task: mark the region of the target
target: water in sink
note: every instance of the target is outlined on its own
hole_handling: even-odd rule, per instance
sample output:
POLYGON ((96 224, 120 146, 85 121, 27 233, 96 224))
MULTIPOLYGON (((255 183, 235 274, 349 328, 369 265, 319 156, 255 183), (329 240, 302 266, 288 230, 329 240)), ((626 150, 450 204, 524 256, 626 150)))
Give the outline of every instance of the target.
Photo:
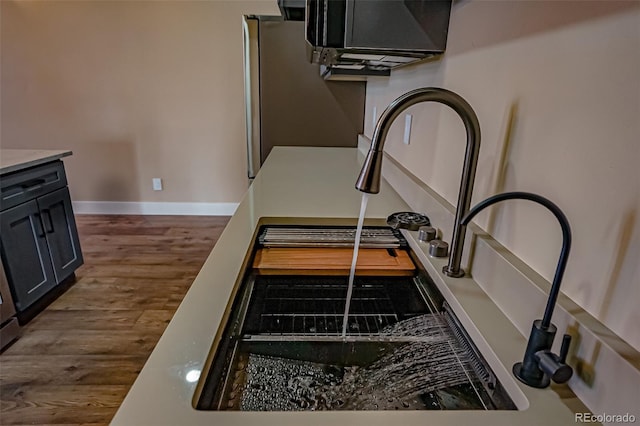
POLYGON ((463 409, 486 408, 490 400, 478 380, 467 351, 458 343, 448 327, 445 318, 439 314, 428 314, 400 322, 383 330, 380 338, 386 335, 397 340, 403 337, 414 337, 403 342, 393 345, 391 350, 381 349, 382 354, 374 361, 364 365, 340 365, 315 362, 251 353, 238 363, 234 376, 236 380, 232 385, 234 392, 227 403, 228 407, 237 406, 240 410, 257 411, 336 410, 406 410, 429 409, 463 409))

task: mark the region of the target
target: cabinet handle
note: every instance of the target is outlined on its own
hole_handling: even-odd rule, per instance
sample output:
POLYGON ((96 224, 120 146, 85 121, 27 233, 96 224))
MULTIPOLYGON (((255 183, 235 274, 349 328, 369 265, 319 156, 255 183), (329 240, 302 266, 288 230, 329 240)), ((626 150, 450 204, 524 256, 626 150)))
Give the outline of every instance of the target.
POLYGON ((34 179, 21 184, 21 187, 26 191, 30 191, 36 189, 40 187, 45 183, 46 183, 46 180, 42 178, 38 178, 40 179, 34 179))
POLYGON ((34 216, 35 220, 33 222, 34 227, 34 231, 38 234, 38 237, 43 237, 46 235, 45 234, 41 220, 41 216, 39 213, 35 213, 34 216))
POLYGON ((43 215, 42 214, 44 227, 45 232, 49 233, 53 233, 54 229, 51 215, 50 210, 46 209, 42 211, 43 215), (48 223, 48 230, 47 227, 47 221, 48 223))

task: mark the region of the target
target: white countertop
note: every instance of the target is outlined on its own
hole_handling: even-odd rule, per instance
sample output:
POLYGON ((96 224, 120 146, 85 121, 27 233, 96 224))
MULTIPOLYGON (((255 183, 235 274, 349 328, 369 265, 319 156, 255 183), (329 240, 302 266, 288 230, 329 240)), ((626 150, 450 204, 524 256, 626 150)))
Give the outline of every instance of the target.
POLYGON ((72 155, 72 151, 68 150, 47 150, 25 149, 0 149, 0 174, 3 174, 18 171, 26 168, 53 161, 68 156, 72 155))
MULTIPOLYGON (((294 223, 310 218, 316 223, 336 218, 355 224, 359 211, 362 194, 353 188, 363 157, 355 148, 313 148, 279 147, 274 149, 221 236, 113 420, 114 425, 293 425, 424 425, 428 424, 451 425, 565 425, 574 423, 574 414, 560 399, 554 391, 529 388, 515 380, 510 372, 512 363, 521 360, 527 341, 471 278, 452 279, 444 276, 440 271, 446 260, 428 258, 414 239, 414 232, 405 234, 439 289, 447 299, 468 332, 520 409, 516 411, 405 411, 251 412, 199 411, 193 408, 197 382, 189 382, 186 378, 190 370, 200 371, 210 354, 231 295, 238 281, 246 254, 258 225, 279 219, 294 223)), ((393 212, 408 210, 407 204, 383 181, 380 194, 370 197, 366 215, 367 220, 383 219, 393 212)))

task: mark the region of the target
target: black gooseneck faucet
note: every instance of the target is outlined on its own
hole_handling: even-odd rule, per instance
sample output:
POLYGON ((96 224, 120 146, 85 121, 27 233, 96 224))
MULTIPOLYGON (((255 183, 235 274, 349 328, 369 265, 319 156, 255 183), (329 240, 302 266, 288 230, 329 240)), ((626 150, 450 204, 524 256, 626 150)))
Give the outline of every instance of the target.
POLYGON ((550 383, 550 379, 558 383, 563 383, 569 380, 573 373, 572 368, 566 364, 566 358, 569 348, 571 337, 565 333, 559 355, 552 353, 551 348, 557 329, 551 322, 553 311, 559 294, 561 282, 566 267, 571 245, 571 232, 569 223, 566 217, 559 207, 549 200, 539 195, 525 192, 509 192, 495 195, 482 201, 472 208, 460 222, 466 226, 474 216, 487 207, 504 200, 517 199, 529 200, 542 205, 551 211, 559 222, 562 230, 563 240, 561 251, 543 318, 534 321, 523 360, 513 366, 513 373, 521 381, 530 386, 538 388, 546 388, 550 383))
POLYGON ((393 101, 380 116, 373 134, 371 146, 360 173, 355 186, 360 191, 374 194, 379 192, 384 143, 392 123, 404 110, 415 104, 423 102, 437 102, 448 106, 456 112, 462 120, 467 134, 467 140, 459 193, 457 202, 449 262, 443 269, 444 274, 453 277, 464 277, 464 272, 460 267, 465 236, 466 226, 461 223, 462 217, 469 211, 480 145, 480 127, 477 116, 469 104, 461 97, 455 93, 445 89, 429 87, 414 90, 406 93, 393 101))

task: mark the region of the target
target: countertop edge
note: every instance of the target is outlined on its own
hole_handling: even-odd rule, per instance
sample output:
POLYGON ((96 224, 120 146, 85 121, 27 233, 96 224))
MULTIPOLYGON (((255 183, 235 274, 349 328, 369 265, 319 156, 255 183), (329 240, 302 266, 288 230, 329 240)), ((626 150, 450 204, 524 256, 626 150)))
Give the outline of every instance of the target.
POLYGON ((70 156, 74 153, 70 150, 39 150, 5 149, 0 149, 0 176, 50 162, 66 157, 70 156), (9 155, 12 157, 8 162, 9 164, 5 165, 5 155, 9 155))

